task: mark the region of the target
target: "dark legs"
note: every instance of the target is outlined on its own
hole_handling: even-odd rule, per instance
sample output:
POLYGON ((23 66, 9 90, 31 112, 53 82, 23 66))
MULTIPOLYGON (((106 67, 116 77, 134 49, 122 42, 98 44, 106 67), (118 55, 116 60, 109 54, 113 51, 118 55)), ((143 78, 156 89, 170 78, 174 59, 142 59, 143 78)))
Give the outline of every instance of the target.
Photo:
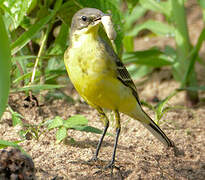
MULTIPOLYGON (((115 113, 116 129, 116 134, 114 147, 111 161, 110 162, 107 166, 108 168, 112 168, 112 170, 115 166, 114 167, 115 159, 116 152, 119 136, 121 128, 120 121, 120 115, 118 111, 116 109, 115 113)), ((98 157, 99 151, 100 149, 105 135, 109 126, 109 121, 107 117, 101 108, 97 108, 98 111, 100 115, 100 117, 104 124, 104 128, 105 127, 102 135, 100 139, 95 152, 93 156, 92 160, 97 160, 97 155, 98 157)))
POLYGON ((115 142, 114 146, 113 153, 111 161, 108 165, 107 167, 112 168, 114 167, 115 159, 116 151, 119 137, 121 128, 120 123, 120 115, 118 111, 115 111, 115 115, 116 125, 116 135, 115 142))
POLYGON ((112 168, 113 168, 115 162, 115 158, 117 146, 119 136, 120 132, 120 128, 117 128, 116 131, 116 137, 114 147, 112 158, 110 162, 107 167, 112 168))
POLYGON ((109 126, 109 121, 108 121, 105 127, 102 135, 98 143, 95 154, 93 156, 92 160, 97 160, 97 155, 98 157, 99 151, 101 146, 105 135, 109 126))
POLYGON ((107 117, 101 108, 99 108, 97 109, 100 115, 101 120, 104 124, 104 128, 105 127, 102 135, 97 146, 95 154, 93 156, 92 160, 97 160, 97 155, 98 157, 99 151, 100 149, 105 135, 109 126, 109 121, 107 117))

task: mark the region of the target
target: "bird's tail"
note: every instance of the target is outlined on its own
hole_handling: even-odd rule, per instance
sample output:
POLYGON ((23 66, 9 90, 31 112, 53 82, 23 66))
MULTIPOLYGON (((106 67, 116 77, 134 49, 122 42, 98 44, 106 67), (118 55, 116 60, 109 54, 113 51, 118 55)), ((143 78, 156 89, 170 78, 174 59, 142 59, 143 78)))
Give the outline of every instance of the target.
POLYGON ((161 142, 166 146, 169 147, 174 147, 174 144, 166 135, 154 121, 143 111, 143 108, 142 110, 144 115, 143 115, 146 120, 144 121, 140 121, 144 126, 145 127, 161 142))

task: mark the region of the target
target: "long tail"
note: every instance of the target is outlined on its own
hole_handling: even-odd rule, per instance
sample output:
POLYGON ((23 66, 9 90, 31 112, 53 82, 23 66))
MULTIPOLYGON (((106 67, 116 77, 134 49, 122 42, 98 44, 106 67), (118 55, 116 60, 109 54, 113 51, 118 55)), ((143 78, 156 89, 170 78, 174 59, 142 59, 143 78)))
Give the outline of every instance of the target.
POLYGON ((166 135, 154 121, 143 111, 146 116, 146 118, 149 122, 150 123, 146 123, 141 121, 141 122, 144 126, 145 127, 161 142, 166 146, 169 147, 174 147, 174 144, 166 135))

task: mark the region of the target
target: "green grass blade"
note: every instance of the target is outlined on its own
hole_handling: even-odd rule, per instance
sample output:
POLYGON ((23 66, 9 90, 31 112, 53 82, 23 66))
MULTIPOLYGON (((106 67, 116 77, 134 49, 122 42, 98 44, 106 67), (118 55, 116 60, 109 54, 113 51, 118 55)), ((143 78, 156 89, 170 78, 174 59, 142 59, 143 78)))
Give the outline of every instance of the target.
POLYGON ((70 1, 72 0, 68 1, 62 4, 62 5, 58 13, 58 15, 63 22, 70 26, 72 18, 71 18, 75 13, 76 12, 80 9, 78 5, 76 5, 76 1, 70 1))
POLYGON ((34 35, 42 29, 56 14, 56 13, 59 9, 62 2, 62 0, 60 0, 56 2, 54 10, 48 15, 40 20, 29 28, 28 31, 24 32, 16 41, 11 44, 12 54, 12 55, 19 51, 22 48, 34 37, 34 35))
POLYGON ((28 31, 24 32, 16 41, 11 44, 12 51, 12 55, 19 51, 22 48, 33 38, 35 34, 41 30, 52 18, 52 17, 56 14, 52 13, 47 16, 43 18, 35 24, 30 27, 28 31))
POLYGON ((30 85, 19 88, 13 89, 12 88, 11 92, 18 92, 32 90, 46 90, 51 89, 62 88, 66 86, 64 85, 59 85, 47 84, 43 84, 41 85, 30 85))
POLYGON ((170 99, 178 93, 178 91, 175 91, 173 92, 168 96, 157 104, 156 107, 156 113, 158 123, 159 121, 163 115, 164 113, 163 112, 165 108, 164 106, 167 104, 170 99))
POLYGON ((0 119, 5 109, 7 102, 9 93, 10 81, 10 77, 11 59, 11 55, 8 36, 6 30, 1 13, 0 14, 0 119))
POLYGON ((71 117, 64 121, 64 126, 67 128, 71 128, 77 126, 84 126, 88 124, 88 121, 84 116, 80 115, 75 115, 71 117))
POLYGON ((186 83, 187 82, 190 75, 194 67, 198 54, 199 51, 201 47, 203 42, 205 39, 205 27, 200 34, 200 35, 197 42, 195 46, 191 52, 189 56, 190 56, 190 60, 189 65, 186 71, 183 82, 182 81, 181 87, 184 87, 186 83))
POLYGON ((196 91, 200 91, 198 90, 202 91, 205 91, 205 86, 195 86, 197 87, 193 86, 189 86, 191 87, 185 87, 177 89, 180 91, 185 90, 196 91))
POLYGON ((124 63, 132 63, 149 66, 152 67, 159 67, 171 65, 173 64, 174 60, 172 57, 165 54, 159 50, 157 49, 149 49, 151 50, 140 51, 124 53, 122 58, 124 63))
POLYGON ((12 57, 12 62, 15 63, 16 61, 20 61, 25 59, 29 60, 27 59, 34 59, 38 56, 30 55, 21 55, 23 56, 18 56, 12 57))
POLYGON ((204 23, 205 21, 205 1, 203 0, 198 0, 198 2, 200 6, 202 8, 203 18, 204 23))
MULTIPOLYGON (((187 22, 187 18, 184 5, 184 0, 170 0, 172 5, 172 23, 174 24, 175 28, 175 40, 176 44, 177 62, 173 68, 173 74, 176 80, 180 81, 182 83, 185 72, 188 67, 188 63, 189 59, 187 59, 189 54, 191 50, 191 45, 189 37, 187 22)), ((196 79, 195 80, 197 83, 196 79)))
POLYGON ((24 150, 16 143, 18 142, 13 142, 4 140, 0 140, 0 149, 3 148, 12 146, 13 147, 18 148, 22 151, 24 152, 24 150))
POLYGON ((90 133, 102 134, 102 130, 99 129, 91 126, 74 126, 71 128, 79 131, 92 132, 90 133))
POLYGON ((29 5, 32 3, 28 2, 31 0, 17 0, 13 1, 9 0, 5 0, 3 4, 2 3, 2 8, 7 12, 12 19, 13 22, 12 26, 13 25, 15 29, 19 26, 26 14, 29 8, 29 5))
POLYGON ((149 20, 141 24, 135 26, 128 34, 130 36, 137 36, 140 31, 146 29, 147 29, 154 33, 158 35, 165 36, 174 36, 174 27, 171 26, 167 24, 157 21, 151 20, 149 20))
POLYGON ((138 19, 144 15, 147 10, 141 6, 137 5, 137 7, 136 5, 132 11, 127 13, 125 16, 125 21, 124 28, 127 32, 127 30, 131 30, 133 27, 133 26, 138 19))
POLYGON ((130 74, 132 79, 139 79, 143 77, 152 72, 153 68, 149 66, 141 65, 139 66, 135 64, 130 64, 132 65, 127 66, 127 69, 129 73, 130 74))
POLYGON ((171 15, 171 7, 170 0, 164 2, 159 0, 160 1, 152 0, 139 0, 139 1, 141 5, 141 6, 145 8, 156 12, 159 13, 159 12, 166 15, 168 17, 172 16, 171 15))

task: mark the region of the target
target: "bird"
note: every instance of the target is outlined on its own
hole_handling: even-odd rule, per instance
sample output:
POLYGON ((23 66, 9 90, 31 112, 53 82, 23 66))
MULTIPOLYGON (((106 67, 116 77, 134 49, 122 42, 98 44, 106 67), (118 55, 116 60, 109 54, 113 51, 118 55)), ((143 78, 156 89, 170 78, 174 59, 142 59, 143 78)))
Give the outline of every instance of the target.
POLYGON ((133 119, 137 120, 141 123, 163 144, 168 147, 174 147, 174 142, 167 137, 167 136, 153 120, 148 115, 143 109, 140 102, 136 87, 127 70, 121 60, 115 52, 112 46, 111 46, 104 40, 100 36, 98 31, 103 17, 108 15, 95 8, 84 8, 77 11, 72 17, 69 40, 69 46, 64 54, 64 62, 69 77, 72 83, 79 94, 87 103, 89 105, 98 111, 100 119, 103 122, 104 128, 102 135, 99 141, 95 152, 93 155, 92 160, 96 161, 105 135, 109 126, 109 120, 104 111, 107 109, 113 111, 114 111, 115 121, 115 127, 116 133, 112 157, 107 166, 111 168, 115 167, 115 158, 118 141, 121 129, 120 113, 127 115, 133 119))

